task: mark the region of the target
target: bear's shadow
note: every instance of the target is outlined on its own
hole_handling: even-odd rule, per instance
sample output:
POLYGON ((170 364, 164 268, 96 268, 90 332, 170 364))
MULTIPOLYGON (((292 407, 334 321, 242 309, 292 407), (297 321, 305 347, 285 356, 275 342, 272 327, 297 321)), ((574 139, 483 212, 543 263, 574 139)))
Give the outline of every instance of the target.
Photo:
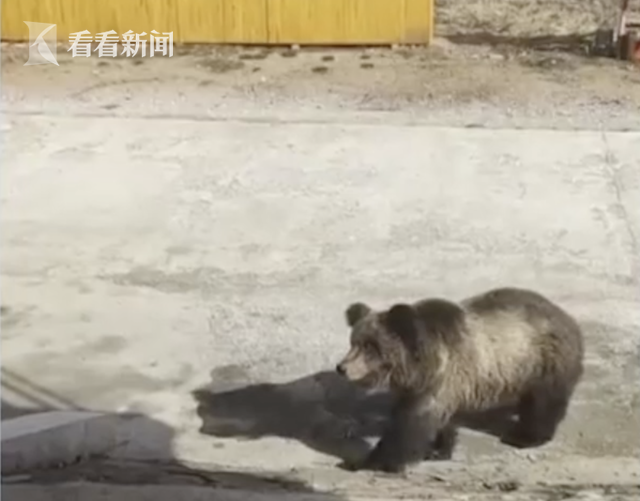
MULTIPOLYGON (((197 404, 197 412, 202 422, 200 433, 217 437, 253 439, 270 436, 297 440, 318 451, 348 461, 358 460, 370 450, 371 445, 367 439, 372 439, 381 435, 393 404, 393 398, 387 393, 368 394, 334 372, 324 371, 283 384, 261 383, 238 388, 238 381, 233 382, 234 389, 220 389, 230 383, 227 377, 217 378, 216 374, 222 376, 219 369, 212 373, 211 384, 192 392, 197 404)), ((460 415, 455 418, 460 426, 498 437, 502 436, 513 419, 512 409, 497 409, 488 412, 460 415)))

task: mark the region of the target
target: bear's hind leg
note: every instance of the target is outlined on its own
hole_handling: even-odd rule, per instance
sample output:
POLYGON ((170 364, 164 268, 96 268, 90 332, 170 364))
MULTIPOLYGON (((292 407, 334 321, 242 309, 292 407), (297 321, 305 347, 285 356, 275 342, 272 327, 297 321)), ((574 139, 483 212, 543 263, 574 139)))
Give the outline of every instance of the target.
POLYGON ((458 432, 457 428, 452 424, 447 424, 437 434, 434 444, 427 451, 424 458, 426 460, 449 460, 452 458, 453 452, 457 442, 458 432))
POLYGON ((518 404, 518 421, 513 427, 501 440, 505 444, 520 448, 538 447, 552 440, 560 423, 565 418, 571 392, 557 388, 553 392, 546 388, 540 388, 525 394, 518 404))

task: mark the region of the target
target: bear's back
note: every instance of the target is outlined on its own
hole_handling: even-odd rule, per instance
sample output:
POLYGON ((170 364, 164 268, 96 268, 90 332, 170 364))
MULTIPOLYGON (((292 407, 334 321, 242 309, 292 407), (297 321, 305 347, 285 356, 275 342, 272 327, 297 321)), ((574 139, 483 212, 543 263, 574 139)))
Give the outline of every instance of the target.
POLYGON ((582 342, 580 330, 573 318, 541 295, 524 289, 502 288, 468 298, 460 303, 465 313, 465 321, 468 335, 465 349, 460 351, 459 368, 472 367, 473 378, 467 371, 466 384, 473 382, 467 390, 472 401, 466 402, 473 407, 484 407, 483 399, 489 403, 500 395, 506 398, 517 394, 532 381, 544 376, 545 371, 575 370, 580 366, 582 354, 582 342))
POLYGON ((469 319, 473 319, 482 327, 482 331, 492 331, 497 342, 501 341, 506 342, 515 337, 529 338, 531 342, 548 346, 553 345, 557 348, 565 348, 582 352, 582 335, 581 330, 574 318, 557 305, 539 293, 525 289, 513 288, 499 288, 462 300, 461 305, 469 319))

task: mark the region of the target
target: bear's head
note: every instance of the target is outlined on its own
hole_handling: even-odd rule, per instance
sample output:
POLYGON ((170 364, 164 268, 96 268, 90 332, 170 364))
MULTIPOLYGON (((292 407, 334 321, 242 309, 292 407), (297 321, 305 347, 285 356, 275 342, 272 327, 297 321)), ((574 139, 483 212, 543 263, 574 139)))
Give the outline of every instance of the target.
POLYGON ((336 367, 337 372, 356 384, 372 389, 384 389, 406 385, 415 373, 415 363, 420 351, 418 344, 420 338, 421 322, 414 307, 406 304, 396 304, 388 310, 380 312, 374 311, 364 303, 353 303, 345 311, 347 323, 351 330, 349 351, 336 367))

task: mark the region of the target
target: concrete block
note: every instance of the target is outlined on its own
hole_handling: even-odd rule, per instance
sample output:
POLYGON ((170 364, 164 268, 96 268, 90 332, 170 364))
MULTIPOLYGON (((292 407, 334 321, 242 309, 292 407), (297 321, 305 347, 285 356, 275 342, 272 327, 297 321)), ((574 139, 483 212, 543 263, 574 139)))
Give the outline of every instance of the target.
POLYGON ((123 416, 93 412, 77 411, 54 411, 28 415, 1 422, 1 447, 2 475, 10 475, 31 469, 70 464, 77 460, 93 455, 105 453, 114 448, 125 439, 124 430, 121 426, 123 416))

